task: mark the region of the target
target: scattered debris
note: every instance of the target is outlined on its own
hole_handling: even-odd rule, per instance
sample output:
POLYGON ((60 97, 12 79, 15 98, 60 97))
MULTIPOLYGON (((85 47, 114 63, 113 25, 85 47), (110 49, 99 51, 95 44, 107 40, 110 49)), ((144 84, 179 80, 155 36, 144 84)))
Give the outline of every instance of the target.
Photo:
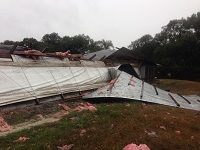
POLYGON ((170 115, 169 111, 168 113, 167 111, 166 114, 170 115))
POLYGON ((147 108, 147 105, 144 103, 142 103, 142 107, 145 108, 147 108))
POLYGON ((61 147, 59 146, 57 146, 57 150, 70 150, 73 146, 74 148, 74 144, 68 144, 70 145, 65 145, 61 147))
POLYGON ((114 80, 111 80, 109 84, 112 85, 115 83, 116 79, 112 79, 114 80))
POLYGON ((67 105, 63 104, 58 104, 58 105, 63 107, 63 109, 67 111, 71 111, 71 107, 70 109, 67 105))
POLYGON ((145 134, 146 132, 149 136, 154 137, 158 138, 157 137, 159 136, 155 133, 157 132, 150 131, 152 132, 145 131, 145 134))
POLYGON ((2 118, 4 117, 0 117, 0 132, 4 132, 12 129, 13 128, 9 125, 7 124, 9 123, 5 122, 6 121, 2 118))
POLYGON ((160 126, 160 129, 162 129, 166 130, 165 126, 160 126))
POLYGON ((114 124, 111 124, 111 129, 113 129, 115 127, 114 124))
POLYGON ((177 119, 179 117, 172 116, 172 118, 177 119))
POLYGON ((84 106, 78 106, 73 110, 78 111, 79 111, 79 112, 83 110, 88 110, 93 111, 97 110, 96 107, 89 103, 83 104, 84 103, 79 103, 83 105, 84 106))
POLYGON ((131 105, 129 103, 124 106, 129 107, 131 106, 131 105))
MULTIPOLYGON (((40 51, 36 50, 27 50, 23 52, 26 54, 31 54, 42 53, 40 51)), ((29 57, 35 60, 39 59, 39 56, 28 56, 28 55, 25 57, 29 57)))
POLYGON ((30 138, 24 137, 20 137, 16 140, 12 142, 22 142, 28 140, 30 138))
POLYGON ((145 144, 140 144, 138 147, 136 144, 130 143, 132 144, 129 144, 122 149, 125 150, 150 150, 150 148, 145 144))
POLYGON ((43 119, 45 119, 42 114, 39 114, 35 116, 42 120, 43 119))
POLYGON ((189 137, 193 140, 194 140, 194 136, 189 137))
POLYGON ((178 131, 175 131, 176 134, 180 134, 182 132, 178 131))
POLYGON ((82 135, 87 132, 86 131, 84 128, 82 131, 81 129, 80 136, 84 136, 82 135))
POLYGON ((70 55, 70 50, 65 51, 67 52, 56 52, 54 53, 58 56, 70 56, 71 54, 70 55))
POLYGON ((69 119, 71 120, 79 120, 79 117, 73 117, 71 118, 69 119))

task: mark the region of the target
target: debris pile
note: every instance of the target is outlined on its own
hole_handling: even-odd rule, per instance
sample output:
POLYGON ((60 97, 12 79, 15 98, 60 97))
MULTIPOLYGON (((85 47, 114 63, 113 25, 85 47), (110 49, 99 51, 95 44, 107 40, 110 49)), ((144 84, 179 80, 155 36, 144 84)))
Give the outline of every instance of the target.
POLYGON ((12 142, 22 142, 28 140, 30 138, 24 137, 20 137, 16 140, 12 142))
POLYGON ((150 148, 145 144, 140 144, 138 147, 136 144, 130 143, 132 144, 129 144, 122 149, 125 150, 150 150, 150 148))
POLYGON ((0 117, 0 132, 4 132, 12 129, 13 128, 9 125, 8 124, 4 119, 5 118, 0 117))

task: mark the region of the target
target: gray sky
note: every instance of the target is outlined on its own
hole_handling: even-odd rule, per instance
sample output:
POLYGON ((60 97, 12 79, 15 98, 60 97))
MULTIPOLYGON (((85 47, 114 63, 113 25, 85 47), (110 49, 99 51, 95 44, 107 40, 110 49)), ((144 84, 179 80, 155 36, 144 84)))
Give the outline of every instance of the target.
POLYGON ((161 27, 167 24, 171 20, 185 18, 190 16, 194 13, 200 12, 200 0, 0 0, 0 41, 8 40, 19 41, 26 37, 33 37, 40 41, 44 34, 55 32, 62 36, 68 35, 69 36, 73 36, 79 34, 89 35, 93 40, 100 40, 102 39, 111 40, 116 47, 128 46, 133 41, 146 34, 150 34, 153 36, 161 31, 161 27))

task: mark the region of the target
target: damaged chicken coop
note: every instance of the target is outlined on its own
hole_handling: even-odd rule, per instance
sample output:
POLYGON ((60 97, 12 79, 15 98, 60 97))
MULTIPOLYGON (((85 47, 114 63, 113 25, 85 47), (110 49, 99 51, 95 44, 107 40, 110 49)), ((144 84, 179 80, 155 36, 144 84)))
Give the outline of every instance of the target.
POLYGON ((95 98, 120 98, 154 103, 190 109, 199 110, 200 108, 200 100, 198 95, 185 96, 172 93, 159 89, 143 81, 150 81, 156 76, 156 64, 140 55, 123 47, 118 50, 104 50, 83 55, 79 54, 70 54, 71 51, 51 53, 45 53, 45 50, 41 51, 24 49, 15 45, 16 46, 7 47, 0 46, 0 110, 17 107, 23 104, 24 105, 39 104, 44 102, 57 100, 62 98, 64 100, 76 98, 92 99, 95 98))

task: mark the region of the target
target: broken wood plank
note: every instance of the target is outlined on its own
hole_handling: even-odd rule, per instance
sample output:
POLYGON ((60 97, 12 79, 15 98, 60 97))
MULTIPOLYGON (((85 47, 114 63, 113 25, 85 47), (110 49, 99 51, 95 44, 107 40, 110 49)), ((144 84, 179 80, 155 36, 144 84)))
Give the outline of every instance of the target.
POLYGON ((40 52, 43 53, 47 50, 48 50, 48 47, 46 47, 40 52))
POLYGON ((96 58, 96 54, 93 55, 93 56, 89 58, 90 62, 95 56, 96 58))
POLYGON ((105 55, 98 61, 102 61, 107 57, 105 55))
POLYGON ((13 54, 16 49, 18 44, 16 42, 15 44, 10 51, 10 54, 13 54))

